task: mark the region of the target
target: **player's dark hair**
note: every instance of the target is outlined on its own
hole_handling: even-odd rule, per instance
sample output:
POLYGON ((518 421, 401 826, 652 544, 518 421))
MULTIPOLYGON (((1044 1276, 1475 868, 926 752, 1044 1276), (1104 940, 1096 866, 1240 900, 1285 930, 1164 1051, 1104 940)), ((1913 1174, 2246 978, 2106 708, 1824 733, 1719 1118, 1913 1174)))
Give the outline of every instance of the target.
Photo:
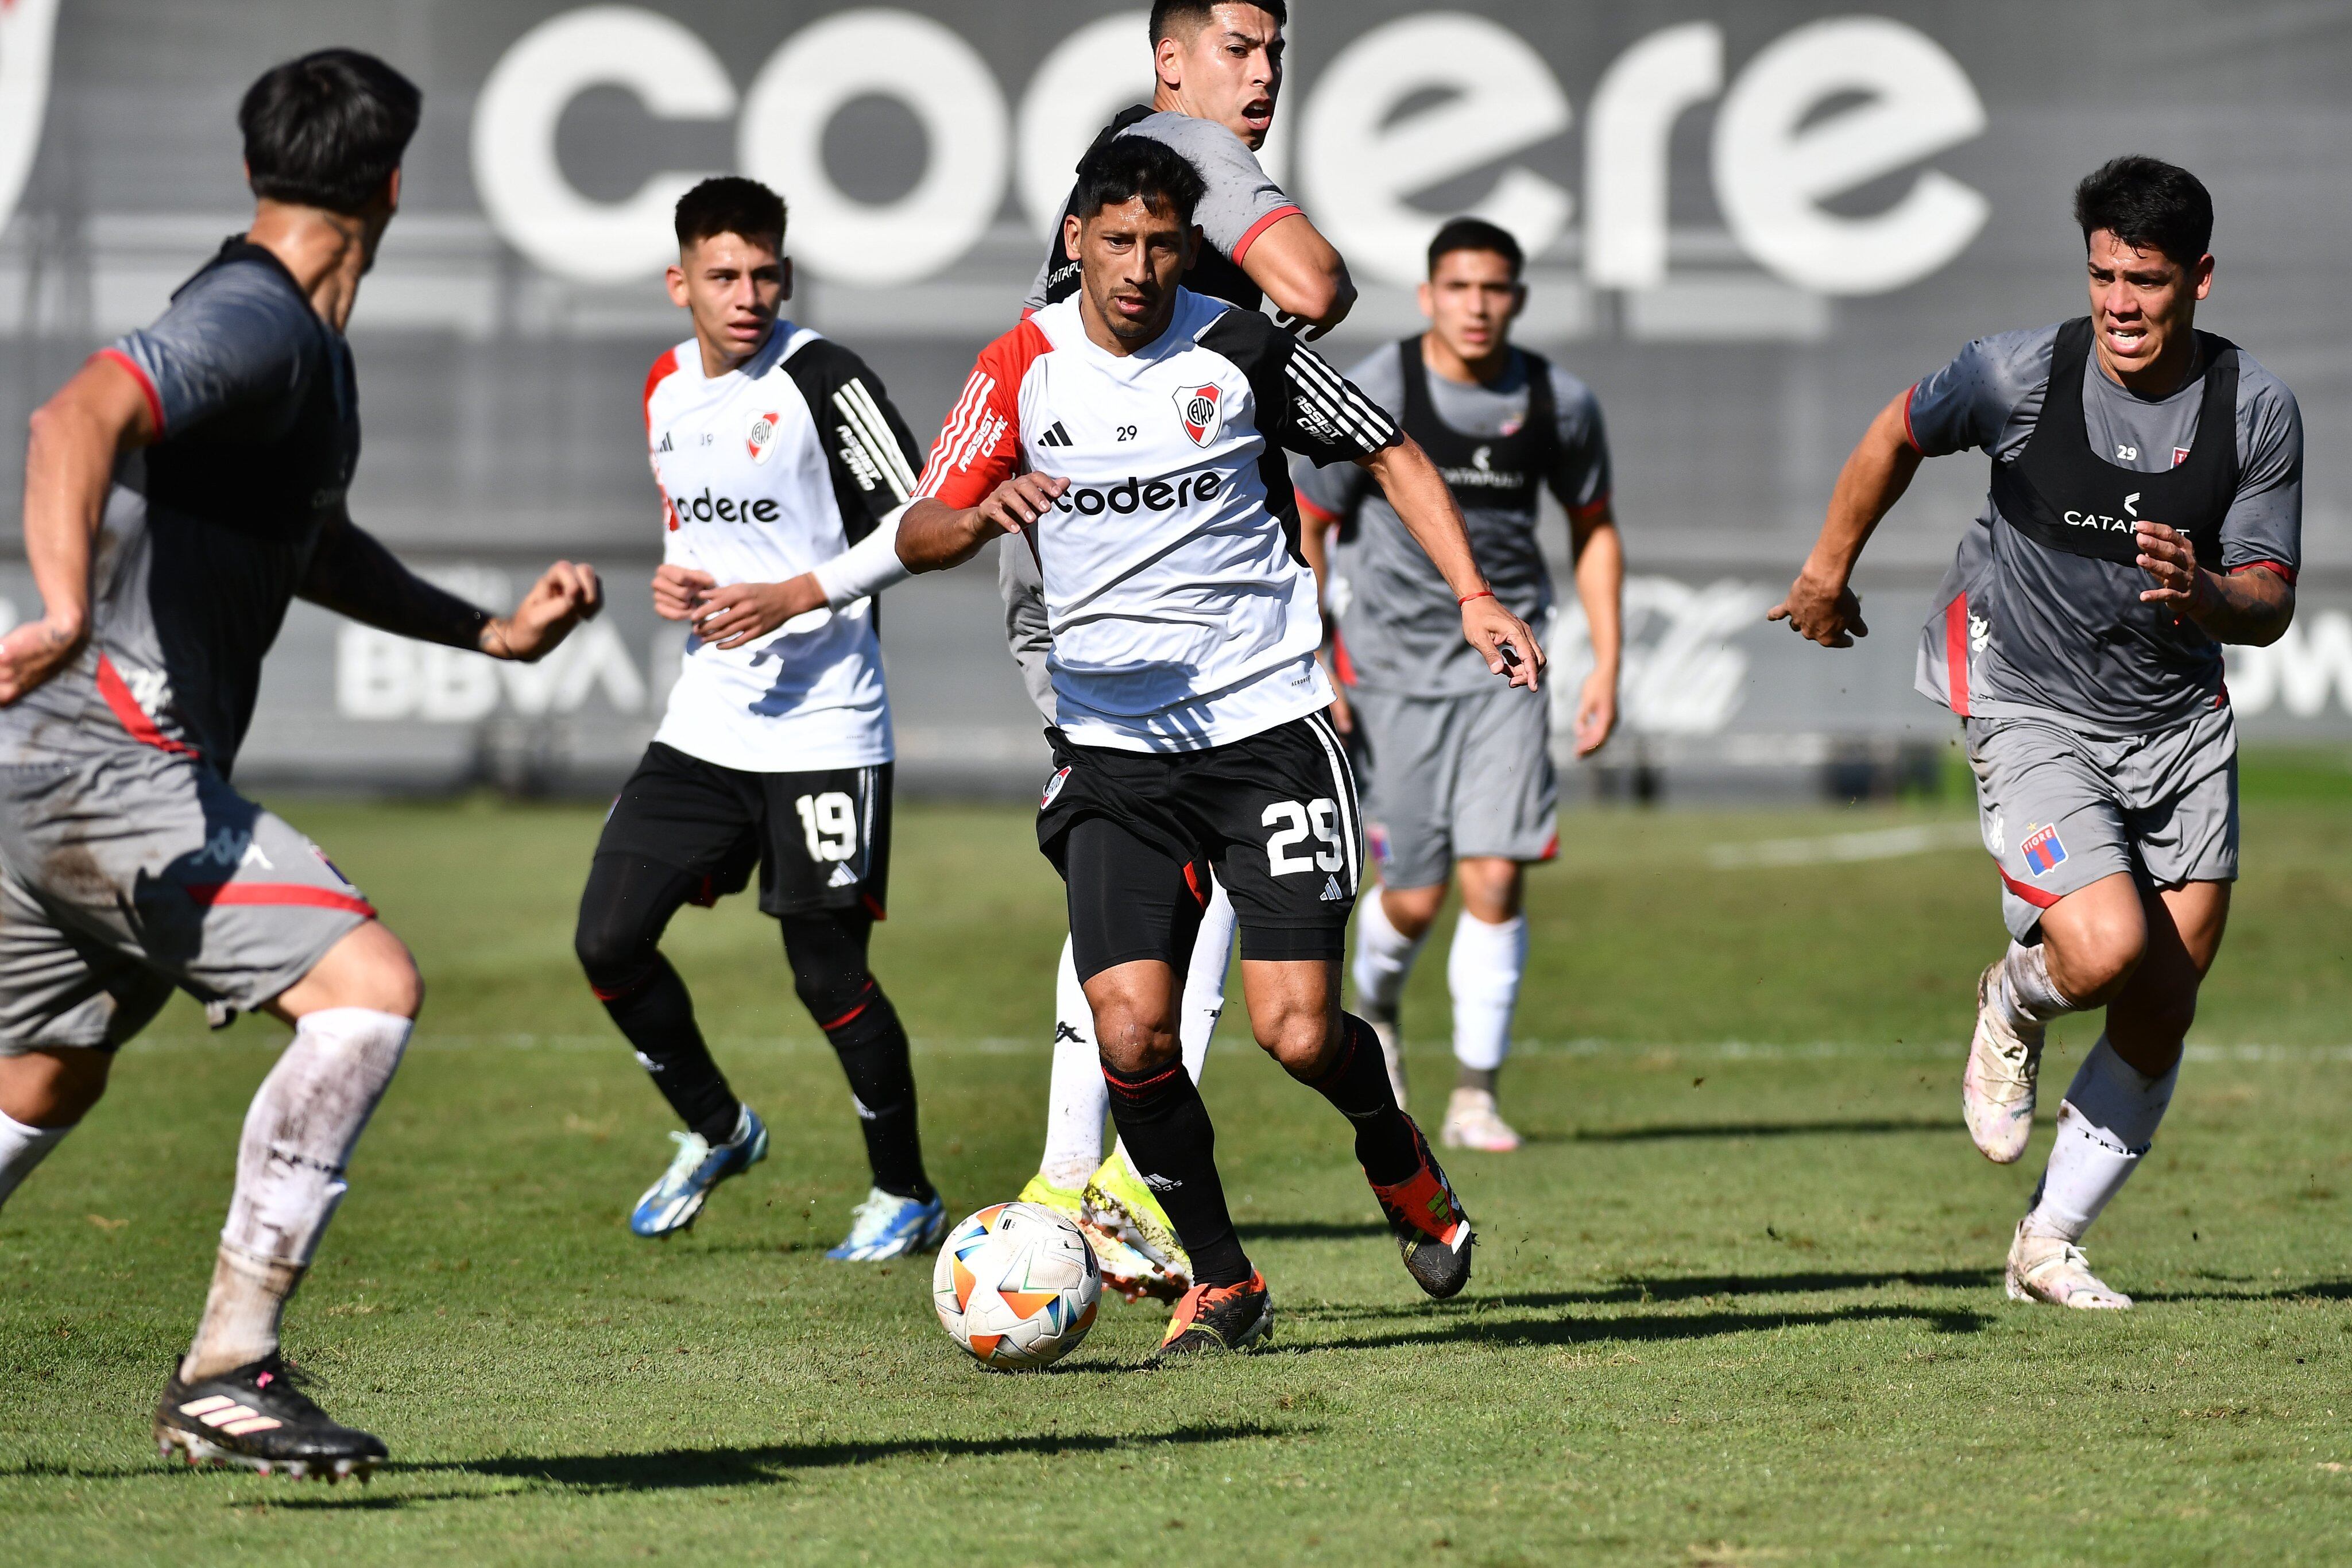
POLYGON ((746 238, 772 240, 780 252, 787 226, 787 205, 779 194, 760 182, 739 176, 721 176, 706 179, 681 196, 675 209, 675 231, 681 251, 699 241, 727 233, 746 238))
POLYGON ((1120 205, 1140 195, 1150 207, 1168 207, 1181 225, 1189 228, 1206 189, 1201 174, 1184 155, 1157 139, 1138 135, 1119 135, 1108 139, 1090 151, 1078 166, 1073 209, 1081 219, 1090 218, 1108 205, 1120 205))
POLYGON ((1280 27, 1288 24, 1286 0, 1154 0, 1150 17, 1150 37, 1154 49, 1161 39, 1179 35, 1187 42, 1213 21, 1215 5, 1228 3, 1249 4, 1270 14, 1280 27))
POLYGON ((2110 161, 2079 183, 2074 196, 2074 213, 2087 243, 2094 233, 2104 229, 2134 249, 2158 249, 2183 268, 2192 267, 2209 251, 2213 224, 2213 207, 2208 189, 2187 170, 2147 156, 2127 155, 2110 161))
POLYGON ((257 196, 354 215, 383 193, 419 124, 422 93, 413 82, 375 56, 344 47, 314 52, 272 68, 253 84, 241 100, 238 116, 250 188, 257 196))
POLYGON ((1456 251, 1476 251, 1499 255, 1507 262, 1514 282, 1520 280, 1526 260, 1521 246, 1508 231, 1490 222, 1467 215, 1450 220, 1442 226, 1433 239, 1427 252, 1428 274, 1433 277, 1442 256, 1456 251))

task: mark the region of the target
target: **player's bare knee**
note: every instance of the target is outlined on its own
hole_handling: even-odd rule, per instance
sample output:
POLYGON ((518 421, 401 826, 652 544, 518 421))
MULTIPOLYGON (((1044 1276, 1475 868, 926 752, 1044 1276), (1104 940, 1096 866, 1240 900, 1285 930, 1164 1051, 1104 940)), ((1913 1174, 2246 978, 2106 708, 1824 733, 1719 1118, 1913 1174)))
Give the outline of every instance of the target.
POLYGON ((1253 1017, 1254 1031, 1260 1046, 1295 1077, 1316 1078, 1328 1069, 1339 1039, 1332 1018, 1320 1009, 1286 1009, 1265 1019, 1253 1017))
POLYGON ((70 1049, 53 1051, 36 1051, 0 1059, 0 1112, 24 1126, 43 1129, 68 1128, 82 1120, 104 1095, 113 1058, 111 1051, 90 1049, 70 1049))
POLYGON ((413 956, 401 939, 373 919, 352 929, 319 961, 303 979, 278 998, 272 1009, 290 1019, 327 1008, 359 1008, 414 1019, 421 1009, 424 985, 413 956))
POLYGON ((1410 940, 1419 940, 1434 922, 1447 890, 1442 883, 1428 887, 1396 890, 1382 890, 1376 895, 1381 899, 1384 914, 1397 932, 1410 940))
POLYGON ((1181 1059, 1180 1039, 1171 1020, 1115 1002, 1108 1007, 1095 1008, 1097 1051, 1104 1064, 1125 1075, 1149 1071, 1181 1059))

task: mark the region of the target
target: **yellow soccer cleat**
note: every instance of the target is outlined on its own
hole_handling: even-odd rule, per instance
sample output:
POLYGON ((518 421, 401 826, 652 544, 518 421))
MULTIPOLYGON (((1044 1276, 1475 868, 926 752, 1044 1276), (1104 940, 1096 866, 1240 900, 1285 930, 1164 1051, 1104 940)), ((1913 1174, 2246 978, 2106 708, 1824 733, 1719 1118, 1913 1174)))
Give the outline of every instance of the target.
POLYGON ((1192 1285, 1190 1259, 1157 1197, 1126 1161, 1123 1147, 1116 1147, 1089 1181, 1085 1191, 1086 1222, 1116 1237, 1150 1267, 1139 1292, 1173 1301, 1182 1296, 1192 1285))

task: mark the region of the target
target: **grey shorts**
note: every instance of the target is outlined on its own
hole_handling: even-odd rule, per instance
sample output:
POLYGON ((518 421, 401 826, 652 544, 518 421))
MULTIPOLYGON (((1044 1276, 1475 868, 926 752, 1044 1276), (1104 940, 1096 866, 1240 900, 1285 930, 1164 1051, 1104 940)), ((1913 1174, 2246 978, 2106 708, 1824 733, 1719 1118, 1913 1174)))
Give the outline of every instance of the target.
POLYGON ((50 1047, 117 1048, 150 1021, 175 988, 248 1011, 274 998, 305 976, 329 949, 375 913, 311 841, 281 820, 244 799, 207 764, 162 752, 0 767, 0 1056, 50 1047))
POLYGON ((2030 938, 2045 910, 2068 894, 2119 871, 2131 873, 2144 889, 2170 888, 2193 881, 2231 882, 2238 874, 2237 747, 2233 715, 2225 706, 2168 730, 2123 738, 2095 738, 2042 720, 1969 718, 1965 728, 1985 844, 2000 866, 2004 923, 2020 942, 2030 938))
POLYGON ((1493 856, 1524 862, 1549 860, 1557 853, 1557 781, 1549 754, 1549 693, 1507 687, 1498 679, 1490 690, 1461 695, 1418 697, 1358 688, 1349 692, 1368 786, 1364 797, 1367 835, 1384 885, 1402 889, 1443 884, 1459 858, 1493 856))

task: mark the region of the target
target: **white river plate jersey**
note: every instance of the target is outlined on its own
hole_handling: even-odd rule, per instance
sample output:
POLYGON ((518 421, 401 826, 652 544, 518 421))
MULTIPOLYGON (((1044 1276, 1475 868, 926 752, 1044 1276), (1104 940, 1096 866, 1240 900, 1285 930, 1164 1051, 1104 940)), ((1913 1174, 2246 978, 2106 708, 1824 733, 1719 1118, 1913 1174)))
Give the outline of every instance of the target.
POLYGON ((1072 486, 1029 534, 1040 570, 1052 645, 1048 662, 1060 727, 1074 743, 1135 751, 1179 752, 1237 741, 1329 706, 1333 694, 1313 655, 1322 637, 1314 578, 1296 551, 1296 507, 1283 452, 1297 452, 1320 464, 1368 457, 1399 440, 1391 420, 1328 365, 1263 316, 1181 289, 1171 327, 1150 346, 1126 358, 1108 353, 1087 338, 1076 296, 1035 313, 984 350, 935 448, 919 492, 957 507, 973 506, 1018 470, 1067 477, 1072 486))
MULTIPOLYGON (((853 353, 812 330, 780 320, 761 350, 735 371, 708 378, 692 339, 664 354, 649 371, 644 397, 650 464, 663 496, 665 561, 708 571, 719 585, 786 580, 840 553, 909 497, 919 452, 876 378, 853 353)), ((810 771, 879 764, 894 758, 890 718, 872 600, 860 600, 837 612, 820 609, 796 617, 765 637, 728 652, 692 635, 656 740, 716 765, 754 772, 810 771)))

